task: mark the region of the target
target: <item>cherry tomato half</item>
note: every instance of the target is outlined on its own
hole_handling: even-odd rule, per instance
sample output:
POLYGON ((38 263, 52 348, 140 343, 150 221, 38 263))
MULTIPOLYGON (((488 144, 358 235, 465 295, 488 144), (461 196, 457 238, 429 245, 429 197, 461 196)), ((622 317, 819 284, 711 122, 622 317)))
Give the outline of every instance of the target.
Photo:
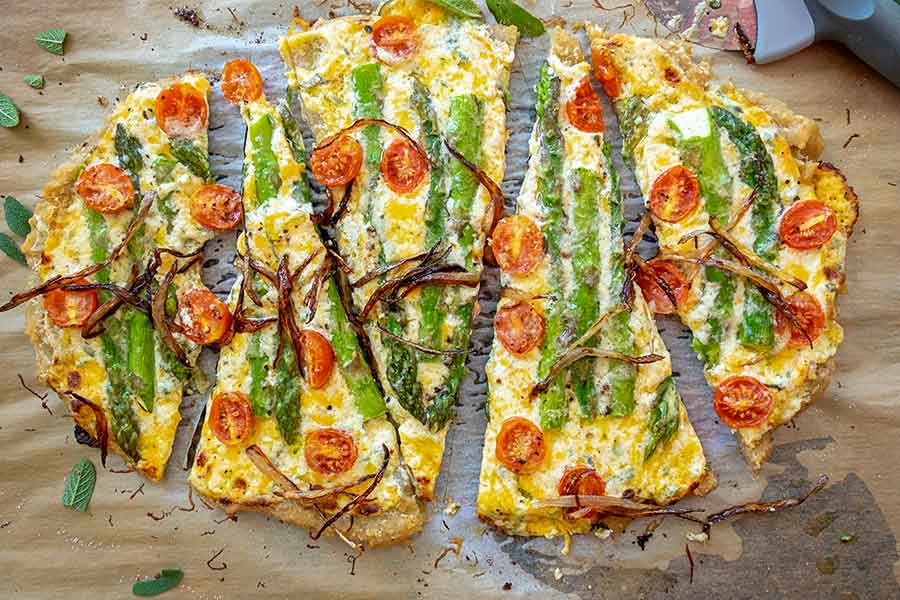
POLYGON ((714 397, 714 406, 718 415, 727 426, 733 429, 753 427, 764 423, 773 410, 774 404, 774 399, 768 388, 756 379, 748 376, 734 376, 725 380, 717 387, 714 397))
POLYGON ((590 133, 598 133, 604 131, 604 125, 601 107, 597 93, 591 85, 587 75, 578 86, 573 97, 566 102, 566 114, 573 126, 582 131, 590 133))
POLYGON ((539 228, 530 218, 524 215, 514 215, 504 218, 499 221, 493 231, 491 241, 491 248, 498 264, 503 271, 512 274, 522 275, 530 273, 540 262, 544 253, 543 237, 539 228))
POLYGON ((328 187, 338 187, 346 185, 359 174, 362 164, 363 153, 360 144, 351 136, 343 134, 313 151, 310 158, 310 166, 313 174, 319 182, 328 187))
POLYGON ((334 428, 315 429, 308 434, 305 439, 304 456, 310 468, 321 474, 338 474, 349 470, 357 460, 358 452, 355 442, 350 435, 334 428))
MULTIPOLYGON (((594 495, 599 496, 605 495, 605 482, 595 469, 581 465, 566 469, 558 485, 558 495, 563 496, 573 495, 580 496, 594 495)), ((591 518, 599 513, 593 509, 579 518, 591 518)), ((564 508, 563 513, 567 516, 581 509, 577 508, 564 508)))
POLYGON ((429 170, 429 163, 418 151, 412 143, 404 138, 397 138, 384 151, 380 165, 380 169, 386 184, 394 193, 405 194, 414 191, 421 184, 429 170))
POLYGON ((113 214, 133 206, 135 193, 134 187, 131 179, 125 171, 119 167, 108 163, 103 163, 90 166, 79 175, 75 185, 76 192, 92 210, 105 214, 113 214))
POLYGON ((591 54, 595 77, 602 83, 605 93, 612 99, 618 97, 621 91, 618 79, 618 71, 607 48, 597 47, 592 49, 591 54))
POLYGON ((515 354, 522 355, 536 347, 543 341, 545 333, 545 319, 527 302, 522 301, 512 304, 507 304, 498 311, 495 318, 495 333, 498 339, 507 350, 515 354))
POLYGON ((209 423, 212 430, 221 443, 230 446, 238 445, 245 441, 252 431, 254 424, 254 418, 249 398, 245 394, 238 392, 226 392, 214 395, 212 401, 210 409, 209 423))
POLYGON ((331 343, 320 333, 314 330, 307 329, 301 331, 301 342, 303 350, 308 382, 311 388, 320 389, 327 384, 333 371, 334 363, 334 353, 331 343))
POLYGON ((190 209, 192 218, 205 227, 220 231, 224 231, 232 229, 240 223, 243 215, 242 198, 239 193, 226 186, 215 184, 208 184, 200 187, 193 195, 191 199, 190 209))
POLYGON ((680 221, 693 212, 699 204, 700 194, 700 187, 697 178, 691 170, 682 165, 676 165, 668 169, 658 176, 652 185, 648 204, 651 211, 656 217, 664 221, 672 223, 680 221))
POLYGON ((652 274, 647 272, 643 269, 639 269, 634 280, 639 285, 650 308, 657 314, 671 314, 677 312, 677 307, 673 305, 670 299, 663 289, 657 282, 655 276, 666 282, 680 305, 681 305, 687 296, 689 289, 689 282, 680 268, 674 262, 666 260, 654 260, 646 263, 647 268, 651 270, 652 274))
POLYGON ((175 83, 160 92, 156 99, 155 112, 157 124, 165 133, 174 138, 191 138, 202 134, 206 129, 208 122, 208 108, 205 95, 189 84, 183 83, 175 83))
POLYGON ((837 218, 828 206, 818 200, 810 200, 796 203, 788 209, 782 218, 779 230, 779 234, 784 243, 793 248, 800 250, 808 250, 820 247, 829 241, 837 229, 837 218))
POLYGON ((235 59, 227 63, 223 68, 221 86, 224 97, 232 104, 239 104, 243 102, 251 102, 262 96, 262 81, 259 71, 248 59, 235 59))
MULTIPOLYGON (((810 338, 814 341, 821 335, 825 322, 825 314, 820 304, 815 297, 806 292, 798 292, 786 298, 786 302, 792 309, 794 314, 810 338)), ((790 335, 788 346, 794 348, 808 345, 809 341, 801 331, 795 328, 780 310, 777 314, 777 327, 779 331, 790 335)))
POLYGON ((546 450, 543 433, 534 423, 524 417, 513 417, 504 421, 497 436, 495 453, 498 460, 509 469, 518 474, 525 474, 535 472, 544 461, 546 450))
POLYGON ((415 23, 408 18, 397 16, 386 16, 379 19, 373 27, 372 36, 375 57, 381 62, 390 65, 395 65, 409 60, 418 49, 419 41, 415 23))
POLYGON ((208 289, 199 288, 190 291, 181 297, 179 301, 179 313, 186 313, 186 323, 183 323, 183 334, 196 344, 203 345, 214 343, 219 340, 228 332, 232 317, 227 305, 208 289))
MULTIPOLYGON (((97 290, 73 291, 67 291, 59 289, 55 289, 43 295, 43 305, 49 319, 56 325, 60 327, 79 327, 83 325, 97 308, 99 303, 97 290)), ((82 278, 71 282, 75 285, 88 284, 87 280, 82 278)))

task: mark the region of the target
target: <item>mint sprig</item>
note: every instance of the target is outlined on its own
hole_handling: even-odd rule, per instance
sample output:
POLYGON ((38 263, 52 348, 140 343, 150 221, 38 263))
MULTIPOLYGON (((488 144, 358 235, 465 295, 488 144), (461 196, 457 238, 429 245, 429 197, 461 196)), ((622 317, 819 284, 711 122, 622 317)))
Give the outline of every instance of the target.
POLYGON ((26 74, 23 79, 26 84, 35 89, 43 89, 45 84, 44 77, 39 74, 26 74))
POLYGON ((180 583, 183 578, 183 572, 179 569, 163 569, 157 577, 153 579, 137 581, 133 584, 132 591, 135 596, 144 597, 148 597, 155 596, 174 588, 180 583))
POLYGON ((82 512, 86 511, 92 497, 96 482, 96 470, 94 465, 88 458, 82 458, 73 468, 67 479, 62 499, 62 502, 64 506, 73 508, 82 512))
POLYGON ((67 33, 64 29, 54 28, 38 34, 34 39, 38 46, 51 53, 58 55, 64 55, 64 43, 67 33))

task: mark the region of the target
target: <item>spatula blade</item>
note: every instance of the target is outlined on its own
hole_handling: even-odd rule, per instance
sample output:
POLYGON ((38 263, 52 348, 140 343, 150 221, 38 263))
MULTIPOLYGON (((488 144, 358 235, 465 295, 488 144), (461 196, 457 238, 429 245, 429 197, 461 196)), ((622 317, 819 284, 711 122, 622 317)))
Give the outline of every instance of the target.
POLYGON ((646 6, 663 26, 687 40, 711 48, 735 51, 743 49, 735 25, 739 24, 751 47, 755 46, 757 25, 755 4, 754 0, 645 0, 646 6))

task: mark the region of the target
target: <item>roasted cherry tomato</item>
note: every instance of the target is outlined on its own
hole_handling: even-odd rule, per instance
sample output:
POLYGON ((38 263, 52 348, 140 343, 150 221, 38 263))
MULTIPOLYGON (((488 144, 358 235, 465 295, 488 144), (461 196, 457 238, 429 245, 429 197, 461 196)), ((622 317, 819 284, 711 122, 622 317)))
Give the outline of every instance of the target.
POLYGON ((699 182, 693 172, 683 165, 677 165, 668 169, 658 176, 652 184, 649 201, 649 208, 656 217, 664 221, 672 223, 680 221, 693 212, 699 204, 700 194, 699 182))
POLYGON ((157 97, 155 113, 158 126, 172 138, 190 138, 195 137, 205 132, 208 122, 208 109, 205 95, 189 84, 181 83, 175 83, 162 91, 157 97))
POLYGON ((224 97, 233 104, 239 104, 243 102, 252 102, 261 96, 263 83, 259 71, 248 59, 235 59, 227 63, 223 68, 221 86, 224 97))
POLYGON ((303 350, 308 382, 311 388, 320 389, 328 383, 334 367, 334 352, 331 344, 320 332, 308 329, 301 331, 301 342, 303 350))
MULTIPOLYGON (((593 469, 587 466, 580 465, 566 469, 558 485, 558 495, 563 496, 573 495, 578 496, 585 496, 592 495, 601 496, 605 495, 605 483, 601 476, 593 469)), ((568 516, 577 511, 580 513, 579 518, 591 518, 599 513, 593 509, 581 514, 581 508, 563 508, 564 515, 568 516)))
POLYGON ((238 392, 226 392, 213 395, 210 411, 209 422, 212 431, 222 444, 231 446, 241 444, 251 434, 254 424, 254 418, 249 398, 245 394, 238 392))
POLYGON ((828 206, 817 200, 796 202, 782 217, 779 232, 780 236, 784 243, 793 248, 800 250, 806 250, 818 248, 829 241, 837 229, 837 220, 834 214, 828 206))
POLYGON ((207 228, 222 231, 233 229, 240 223, 243 215, 242 198, 239 193, 226 186, 215 184, 208 184, 200 187, 192 196, 190 209, 192 217, 199 223, 207 228))
POLYGON ((513 215, 502 219, 497 224, 492 233, 491 246, 494 256, 501 269, 507 273, 521 275, 531 272, 540 262, 544 253, 543 237, 539 228, 529 217, 522 215, 513 215))
POLYGON ((135 193, 134 187, 131 179, 125 171, 117 166, 107 163, 100 163, 87 168, 79 176, 75 185, 76 192, 92 210, 105 214, 113 214, 133 206, 135 193))
POLYGON ((415 53, 419 45, 419 41, 415 23, 408 18, 397 16, 386 16, 379 19, 373 27, 372 36, 374 47, 374 55, 380 61, 389 65, 396 65, 410 59, 415 53))
MULTIPOLYGON (((97 308, 99 303, 97 290, 71 291, 56 289, 43 295, 43 305, 50 320, 59 327, 79 327, 83 325, 97 308)), ((81 278, 72 282, 73 285, 81 285, 89 283, 86 279, 81 278)))
POLYGON ((414 191, 421 184, 429 170, 429 163, 418 151, 412 143, 404 138, 398 138, 389 145, 384 151, 380 165, 380 169, 386 184, 394 193, 405 194, 414 191))
POLYGON ((328 187, 338 187, 346 185, 358 175, 361 169, 363 153, 360 144, 351 136, 343 134, 337 138, 325 143, 311 154, 310 165, 313 174, 319 182, 328 187))
POLYGON ((357 460, 358 452, 355 442, 350 435, 334 428, 315 429, 308 434, 305 440, 304 455, 310 468, 319 473, 328 475, 342 473, 350 469, 357 460))
MULTIPOLYGON (((795 316, 811 340, 815 341, 821 334, 825 323, 825 314, 820 304, 815 297, 806 292, 798 292, 785 299, 792 309, 795 316)), ((791 335, 787 346, 792 347, 808 346, 809 341, 803 333, 794 327, 783 313, 777 312, 777 327, 779 331, 791 335)))
POLYGON ((525 474, 535 472, 544 461, 546 450, 543 433, 536 425, 526 418, 520 417, 513 417, 504 421, 496 439, 496 457, 505 467, 518 474, 525 474))
POLYGON ((197 288, 188 292, 179 300, 179 313, 183 314, 186 322, 182 323, 182 331, 184 335, 197 344, 202 345, 214 343, 219 340, 228 332, 232 317, 227 305, 208 289, 197 288))
POLYGON ((733 376, 723 381, 716 389, 714 397, 714 406, 718 415, 727 426, 733 429, 753 427, 764 423, 773 410, 774 404, 774 399, 768 388, 756 379, 746 376, 733 376))
POLYGON ((591 54, 595 77, 602 83, 605 92, 611 99, 615 99, 620 93, 617 68, 613 62, 608 50, 605 48, 598 47, 592 49, 591 54))
POLYGON ((495 319, 495 334, 503 346, 512 353, 522 355, 527 353, 542 342, 545 334, 545 321, 542 315, 535 310, 528 302, 521 301, 511 304, 507 304, 497 312, 495 319))
POLYGON ((677 307, 673 305, 670 299, 653 275, 666 282, 680 305, 686 299, 689 289, 689 283, 683 272, 674 262, 666 260, 657 260, 646 263, 647 268, 651 270, 652 274, 642 269, 638 270, 635 279, 651 309, 657 314, 671 314, 677 311, 677 307))
POLYGON ((591 85, 587 75, 581 82, 576 90, 574 95, 566 104, 566 113, 573 126, 582 131, 590 133, 598 133, 604 131, 604 125, 601 107, 597 93, 591 85))

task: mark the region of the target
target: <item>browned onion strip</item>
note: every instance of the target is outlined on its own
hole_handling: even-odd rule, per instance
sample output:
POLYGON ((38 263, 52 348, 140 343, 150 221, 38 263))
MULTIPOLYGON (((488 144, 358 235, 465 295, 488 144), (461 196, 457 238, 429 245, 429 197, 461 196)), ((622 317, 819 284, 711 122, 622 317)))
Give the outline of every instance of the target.
POLYGON ((484 170, 470 161, 461 153, 450 144, 448 140, 444 137, 444 143, 451 155, 472 172, 481 185, 488 191, 491 199, 491 222, 487 232, 489 236, 492 232, 496 224, 502 217, 504 209, 505 200, 500 186, 489 177, 484 170))
POLYGON ((463 353, 463 350, 441 350, 429 347, 413 341, 406 339, 391 332, 380 324, 377 324, 377 327, 381 333, 392 340, 415 349, 416 350, 425 354, 440 356, 455 356, 463 353))
POLYGON ((829 481, 829 477, 823 474, 817 480, 814 486, 799 497, 781 499, 776 501, 760 503, 754 502, 744 504, 732 507, 711 515, 707 519, 707 523, 710 525, 721 522, 741 514, 756 513, 773 513, 802 504, 811 496, 817 493, 823 489, 829 481))
POLYGON ((146 218, 149 210, 156 198, 156 193, 151 191, 142 195, 142 202, 134 218, 130 224, 122 241, 114 247, 107 258, 99 263, 85 268, 69 275, 57 275, 37 286, 29 290, 16 294, 7 302, 0 307, 0 313, 12 309, 33 298, 72 283, 78 279, 85 278, 98 272, 116 260, 121 252, 131 240, 139 226, 146 218))
POLYGON ((634 285, 638 267, 632 261, 632 264, 626 266, 625 278, 620 295, 623 304, 629 311, 632 308, 634 299, 634 285))
POLYGON ((322 252, 322 248, 318 248, 308 255, 303 261, 303 262, 294 269, 291 274, 291 283, 295 282, 298 278, 318 255, 322 252))
POLYGON ((352 192, 354 181, 350 181, 344 188, 341 199, 335 209, 335 205, 333 191, 331 188, 326 188, 328 199, 328 204, 324 210, 320 213, 312 215, 312 221, 317 225, 332 225, 340 220, 347 208, 352 192))
POLYGON ((289 478, 276 467, 260 447, 254 444, 245 449, 245 453, 250 460, 262 473, 266 475, 285 491, 290 492, 300 491, 300 488, 289 478))
POLYGON ((339 253, 338 251, 330 247, 326 243, 325 248, 326 252, 333 258, 337 266, 343 273, 348 274, 352 272, 352 268, 339 253))
POLYGON ((626 265, 630 263, 633 255, 635 255, 638 246, 644 235, 648 229, 651 223, 650 213, 645 211, 642 216, 626 250, 624 256, 624 262, 626 265))
POLYGON ((300 501, 314 501, 345 492, 345 491, 372 479, 376 476, 376 473, 369 473, 352 482, 337 486, 305 490, 287 490, 276 492, 276 495, 280 496, 286 499, 300 501))
POLYGON ((314 275, 309 289, 304 299, 304 303, 309 312, 306 322, 308 325, 313 319, 317 311, 319 294, 322 286, 333 271, 333 262, 331 255, 327 255, 314 275))
POLYGON ((242 312, 236 314, 234 318, 234 324, 233 328, 235 333, 253 333, 261 330, 272 323, 276 323, 278 318, 274 316, 253 319, 244 317, 242 312))
POLYGON ((288 264, 289 260, 286 254, 281 260, 276 273, 278 292, 278 314, 279 342, 274 364, 280 359, 283 334, 286 331, 293 348, 298 371, 301 375, 305 377, 304 355, 299 326, 297 325, 292 295, 293 288, 288 264))
POLYGON ((72 391, 65 391, 64 394, 69 395, 72 399, 71 407, 74 412, 79 413, 82 406, 86 406, 94 413, 96 439, 100 446, 101 454, 101 463, 105 468, 108 452, 109 432, 105 415, 103 411, 99 406, 82 396, 72 391))
POLYGON ((764 260, 752 251, 742 247, 740 243, 723 229, 714 216, 710 216, 711 233, 734 258, 747 266, 754 267, 763 271, 787 284, 792 286, 799 290, 805 290, 807 287, 805 283, 764 260))
POLYGON ((76 292, 94 290, 103 290, 109 292, 123 303, 128 304, 139 310, 145 312, 149 312, 150 308, 145 300, 141 299, 136 293, 130 289, 115 284, 91 282, 83 284, 66 284, 56 288, 62 291, 76 292))
POLYGON ((558 297, 552 294, 541 294, 533 296, 525 293, 517 289, 509 287, 500 288, 500 297, 518 302, 529 302, 540 300, 554 300, 558 297))
POLYGON ((192 429, 192 435, 188 446, 186 450, 183 465, 183 470, 187 471, 192 467, 196 453, 201 437, 203 424, 205 424, 206 402, 205 400, 200 413, 192 429))
POLYGON ((184 350, 177 342, 169 326, 169 321, 165 311, 165 306, 167 298, 167 290, 173 281, 177 271, 177 263, 174 263, 162 280, 156 293, 152 298, 151 307, 151 313, 152 321, 158 332, 161 340, 175 356, 179 362, 186 366, 189 366, 187 355, 184 350))
POLYGON ((641 503, 618 497, 590 495, 566 495, 535 500, 532 506, 537 509, 552 508, 588 508, 596 511, 603 515, 630 517, 634 518, 661 515, 683 515, 702 511, 699 509, 679 508, 662 506, 646 503, 641 503))
POLYGON ((350 286, 354 288, 362 286, 374 280, 383 275, 412 262, 421 261, 424 263, 429 262, 433 259, 438 260, 442 260, 448 256, 451 250, 451 246, 447 246, 437 257, 436 253, 439 243, 427 251, 416 254, 384 265, 368 272, 356 280, 350 283, 350 286))
POLYGON ((372 493, 382 480, 384 476, 390 460, 390 451, 386 445, 382 445, 384 453, 383 463, 373 478, 372 481, 363 492, 353 498, 339 510, 325 521, 318 531, 310 535, 313 540, 317 540, 324 532, 329 527, 351 510, 356 505, 366 499, 372 493))
POLYGON ((801 332, 808 342, 811 349, 813 346, 813 340, 805 327, 800 321, 790 304, 779 294, 763 288, 759 288, 760 292, 767 301, 775 307, 775 309, 783 314, 794 328, 801 332))
POLYGON ((635 254, 633 259, 639 269, 648 274, 660 288, 661 288, 676 310, 679 308, 677 298, 674 292, 666 281, 661 277, 641 259, 639 255, 635 254))
POLYGON ((237 305, 238 309, 242 308, 243 302, 243 295, 245 291, 246 294, 256 306, 261 307, 262 305, 262 301, 253 284, 252 277, 253 272, 250 265, 249 250, 247 256, 243 257, 243 278, 239 294, 239 300, 237 305))
POLYGON ((597 334, 604 323, 613 317, 628 309, 624 304, 615 307, 600 317, 586 330, 584 334, 570 345, 567 351, 570 351, 580 347, 597 334))
POLYGON ((743 278, 749 279, 759 286, 759 287, 780 295, 776 283, 747 267, 730 261, 712 256, 704 257, 686 257, 675 254, 661 254, 655 260, 669 260, 688 263, 705 266, 712 266, 729 271, 743 278))
POLYGON ((401 292, 397 295, 396 299, 400 300, 406 297, 415 290, 421 287, 431 285, 454 286, 461 286, 473 288, 478 286, 480 282, 480 275, 476 273, 472 273, 464 272, 460 273, 450 272, 436 272, 425 275, 406 285, 401 292))
MULTIPOLYGON (((101 334, 104 330, 100 325, 106 318, 110 316, 121 306, 122 302, 119 298, 114 296, 95 310, 81 328, 81 334, 84 339, 89 339, 101 334)), ((137 267, 133 265, 131 276, 129 282, 129 289, 133 289, 138 278, 137 267)))
POLYGON ((536 384, 531 390, 529 394, 531 398, 546 392, 555 377, 564 369, 580 359, 590 357, 617 360, 635 364, 647 364, 663 360, 663 356, 655 354, 649 354, 641 356, 631 356, 614 351, 587 347, 589 348, 576 348, 566 351, 551 367, 547 376, 536 384))
POLYGON ((369 118, 365 118, 357 120, 347 127, 325 138, 313 149, 313 153, 326 149, 343 135, 348 134, 360 128, 371 126, 380 126, 395 132, 399 134, 412 144, 417 152, 426 162, 430 162, 426 151, 412 136, 407 130, 400 126, 389 122, 383 119, 369 118))

